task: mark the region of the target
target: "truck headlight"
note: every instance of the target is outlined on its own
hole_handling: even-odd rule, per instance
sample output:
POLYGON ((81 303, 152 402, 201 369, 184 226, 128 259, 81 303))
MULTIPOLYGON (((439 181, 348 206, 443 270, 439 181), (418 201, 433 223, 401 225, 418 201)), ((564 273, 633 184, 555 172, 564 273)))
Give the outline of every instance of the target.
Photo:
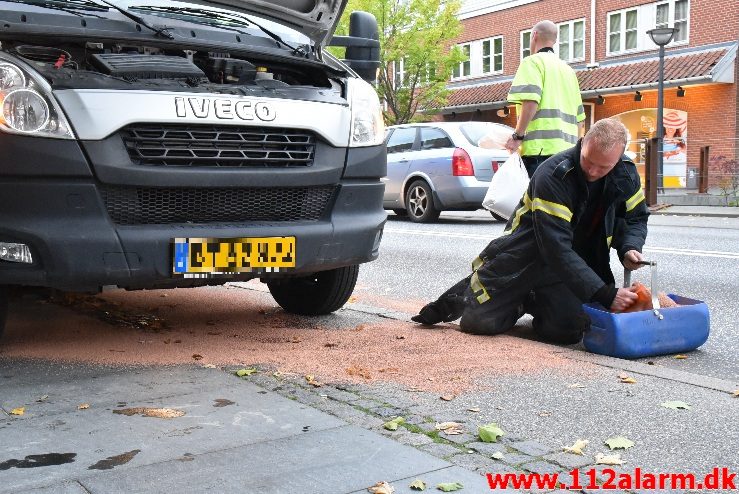
POLYGON ((385 129, 381 106, 375 89, 368 83, 360 79, 351 79, 351 84, 350 91, 351 97, 352 119, 350 140, 349 147, 357 147, 378 145, 383 144, 385 129))
POLYGON ((74 139, 74 135, 61 109, 52 95, 50 85, 31 68, 21 61, 11 61, 0 56, 0 131, 17 134, 64 139, 74 139))

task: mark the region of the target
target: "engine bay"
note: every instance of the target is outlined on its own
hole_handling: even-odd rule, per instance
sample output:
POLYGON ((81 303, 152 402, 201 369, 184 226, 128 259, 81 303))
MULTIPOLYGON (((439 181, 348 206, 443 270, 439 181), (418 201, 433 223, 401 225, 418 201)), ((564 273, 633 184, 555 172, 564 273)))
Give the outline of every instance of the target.
POLYGON ((328 90, 335 95, 343 94, 342 87, 338 80, 332 77, 328 68, 323 66, 239 56, 226 52, 217 52, 161 48, 128 44, 91 42, 67 43, 52 47, 8 41, 2 41, 2 50, 29 63, 50 83, 53 89, 135 89, 205 91, 217 93, 236 94, 265 90, 278 91, 288 89, 328 90))

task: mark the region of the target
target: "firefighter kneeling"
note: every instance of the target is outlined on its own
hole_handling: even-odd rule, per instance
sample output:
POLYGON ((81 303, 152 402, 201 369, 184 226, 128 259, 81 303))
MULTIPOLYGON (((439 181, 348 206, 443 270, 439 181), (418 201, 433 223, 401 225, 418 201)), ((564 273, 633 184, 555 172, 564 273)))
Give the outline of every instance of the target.
POLYGON ((581 307, 584 302, 598 302, 614 311, 623 311, 638 299, 632 288, 616 288, 609 261, 609 248, 615 248, 623 265, 630 270, 638 269, 643 258, 641 252, 646 239, 648 212, 636 167, 623 153, 628 139, 628 130, 616 119, 597 121, 575 147, 554 155, 538 167, 525 194, 501 237, 490 242, 473 264, 473 274, 452 287, 437 300, 428 304, 412 319, 422 324, 449 322, 461 317, 460 330, 467 333, 494 335, 510 330, 524 313, 532 314, 534 330, 545 339, 562 343, 577 343, 591 322, 581 307))

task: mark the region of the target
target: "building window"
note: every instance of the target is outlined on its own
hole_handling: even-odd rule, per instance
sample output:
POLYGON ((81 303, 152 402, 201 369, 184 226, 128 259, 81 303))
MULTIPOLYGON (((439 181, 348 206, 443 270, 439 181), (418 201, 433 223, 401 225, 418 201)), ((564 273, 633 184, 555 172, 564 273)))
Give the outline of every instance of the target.
POLYGON ((525 58, 531 54, 531 50, 530 46, 531 40, 531 30, 526 31, 521 31, 521 59, 525 58))
POLYGON ((558 24, 558 36, 557 51, 560 59, 568 62, 582 60, 585 58, 585 20, 577 20, 558 24))
POLYGON ((683 43, 687 41, 688 37, 688 0, 674 0, 667 2, 656 4, 656 12, 655 27, 659 28, 670 27, 674 27, 678 29, 671 43, 683 43))
POLYGON ((670 44, 684 44, 688 42, 689 32, 689 0, 663 0, 659 2, 637 6, 639 7, 607 13, 607 55, 617 55, 627 52, 653 50, 657 48, 647 34, 648 30, 654 28, 674 27, 678 30, 670 44))
POLYGON ((482 41, 482 73, 487 74, 493 72, 501 72, 503 69, 503 51, 502 36, 482 41))
POLYGON ((470 57, 471 45, 469 44, 458 45, 462 51, 464 56, 464 60, 454 69, 453 77, 456 78, 466 77, 471 75, 471 61, 470 57))
POLYGON ((609 14, 608 33, 609 40, 608 49, 609 53, 616 53, 633 50, 637 49, 638 33, 638 9, 632 9, 624 11, 609 14))
POLYGON ((402 60, 392 62, 393 64, 393 87, 398 88, 403 87, 405 83, 405 72, 406 59, 400 59, 402 60))

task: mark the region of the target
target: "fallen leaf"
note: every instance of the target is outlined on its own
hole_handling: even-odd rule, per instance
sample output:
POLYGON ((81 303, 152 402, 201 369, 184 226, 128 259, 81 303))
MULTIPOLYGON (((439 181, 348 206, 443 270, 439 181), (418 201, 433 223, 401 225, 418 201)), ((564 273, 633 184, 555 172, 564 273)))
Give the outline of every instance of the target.
POLYGON ((399 369, 397 368, 390 367, 388 368, 384 368, 378 369, 378 372, 383 373, 395 373, 399 372, 399 369))
POLYGON ((203 359, 203 356, 199 354, 193 354, 192 357, 195 361, 203 359))
POLYGON ((378 482, 373 486, 366 489, 372 494, 393 494, 395 491, 394 487, 386 482, 382 481, 383 482, 378 482))
POLYGON ((478 428, 478 434, 481 440, 481 441, 490 443, 491 442, 497 442, 497 439, 506 433, 495 423, 491 423, 478 428))
POLYGON ((384 423, 383 426, 386 430, 395 431, 397 430, 399 425, 405 422, 405 419, 402 417, 396 417, 396 418, 384 423))
POLYGON ((331 348, 337 347, 338 345, 338 343, 326 343, 325 345, 324 343, 324 347, 331 348))
POLYGON ((669 401, 667 402, 661 403, 661 406, 668 408, 677 410, 679 409, 690 410, 691 406, 688 404, 684 402, 680 401, 669 401))
POLYGON ((135 407, 136 408, 115 409, 112 413, 130 416, 137 415, 141 415, 146 417, 150 417, 168 419, 180 417, 185 415, 185 412, 181 410, 166 408, 157 408, 135 407))
POLYGON ((90 405, 87 403, 82 403, 84 404, 80 404, 78 407, 79 410, 84 410, 89 409, 90 405))
POLYGON ((633 378, 629 376, 619 376, 620 380, 621 383, 630 384, 634 384, 637 382, 636 379, 633 378))
POLYGON ((355 303, 357 301, 357 297, 355 296, 351 296, 348 301, 350 303, 355 303))
POLYGON ((353 376, 358 376, 363 378, 367 380, 372 380, 372 375, 368 370, 363 368, 356 365, 352 365, 351 367, 345 369, 348 375, 353 376))
POLYGON ((677 359, 687 359, 689 358, 685 355, 679 354, 680 355, 675 355, 674 358, 677 359))
POLYGON ((445 396, 441 396, 440 399, 446 401, 451 401, 456 397, 453 395, 443 395, 445 396))
POLYGON ((12 409, 9 413, 12 415, 20 416, 24 415, 25 411, 25 407, 20 407, 12 409))
POLYGON ((458 435, 464 432, 462 425, 456 422, 445 422, 441 423, 437 423, 435 427, 436 430, 444 432, 447 435, 458 435))
POLYGON ((548 411, 542 411, 538 413, 538 416, 543 417, 548 417, 552 415, 552 412, 548 411))
POLYGON ((307 383, 312 386, 317 387, 321 387, 323 384, 319 382, 315 381, 315 377, 312 375, 306 375, 305 378, 307 383))
POLYGON ((624 373, 620 373, 619 375, 618 373, 618 378, 620 379, 624 379, 630 376, 627 375, 629 374, 624 373))
POLYGON ((458 482, 454 482, 450 483, 441 483, 436 486, 437 489, 444 492, 450 492, 459 490, 463 488, 462 484, 458 482))
POLYGON ((476 408, 468 408, 467 411, 475 413, 480 412, 480 408, 474 407, 476 408))
POLYGON ((292 343, 300 343, 302 340, 298 337, 293 337, 291 340, 292 343))
POLYGON ((586 386, 580 383, 576 383, 568 385, 568 388, 585 388, 586 386))
POLYGON ((589 444, 589 440, 578 440, 571 446, 562 448, 564 451, 570 453, 580 455, 584 455, 583 451, 588 444, 589 444))
POLYGON ((738 397, 739 399, 739 389, 738 389, 736 390, 732 393, 733 398, 734 397, 738 397))
POLYGON ((504 458, 504 454, 502 452, 498 451, 491 455, 491 458, 498 460, 502 460, 504 458))
POLYGON ((618 436, 616 437, 612 437, 606 440, 605 443, 611 450, 618 449, 627 449, 632 447, 636 444, 634 442, 623 436, 618 436))
POLYGON ((213 364, 204 364, 202 367, 205 368, 214 369, 217 367, 213 364))
POLYGON ((613 465, 622 465, 626 462, 620 458, 620 454, 606 455, 600 454, 602 453, 597 453, 595 457, 596 460, 596 464, 613 465))
POLYGON ((424 491, 426 488, 426 483, 419 479, 418 479, 413 482, 409 486, 411 490, 424 491))
POLYGON ((49 396, 47 395, 43 395, 37 399, 36 402, 40 403, 45 401, 47 400, 49 396))
POLYGON ((249 376, 257 372, 257 369, 253 368, 241 368, 243 369, 238 369, 235 373, 238 377, 242 377, 249 376))

